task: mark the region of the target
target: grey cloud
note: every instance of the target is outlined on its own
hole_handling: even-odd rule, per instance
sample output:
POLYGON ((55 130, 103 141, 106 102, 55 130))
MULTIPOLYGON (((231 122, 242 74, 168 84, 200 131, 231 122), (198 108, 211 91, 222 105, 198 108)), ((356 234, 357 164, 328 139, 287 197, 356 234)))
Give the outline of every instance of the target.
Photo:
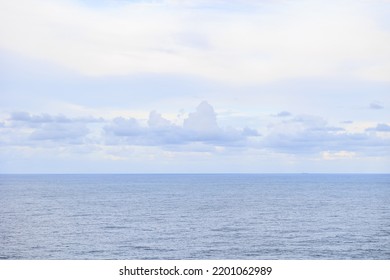
POLYGON ((300 125, 300 128, 309 131, 315 131, 319 132, 321 131, 325 132, 329 132, 331 131, 333 132, 344 131, 345 129, 340 127, 328 126, 326 121, 322 118, 317 116, 305 115, 300 115, 285 123, 295 123, 300 125))
POLYGON ((126 119, 124 118, 117 118, 103 128, 105 133, 105 140, 106 144, 115 145, 126 145, 130 144, 132 145, 151 146, 165 144, 174 144, 179 142, 180 136, 175 126, 167 126, 162 117, 157 112, 152 112, 149 117, 148 123, 150 126, 145 127, 140 125, 137 119, 131 118, 126 119))
POLYGON ((298 123, 299 123, 309 128, 321 128, 326 127, 326 120, 325 120, 322 118, 317 116, 307 115, 298 115, 291 120, 291 122, 298 123))
MULTIPOLYGON (((322 151, 338 151, 342 150, 357 151, 369 154, 375 154, 389 147, 390 145, 386 140, 367 133, 347 133, 344 129, 336 127, 331 127, 327 125, 326 121, 315 117, 306 116, 303 118, 301 117, 290 122, 284 122, 278 126, 273 127, 269 134, 262 140, 262 146, 278 152, 293 154, 305 154, 318 153, 322 151)), ((388 129, 384 126, 380 126, 381 129, 388 129)))
POLYGON ((105 129, 108 132, 112 133, 117 136, 131 136, 140 134, 143 129, 139 124, 137 120, 133 118, 126 119, 121 117, 114 119, 111 124, 106 126, 105 129))
POLYGON ((32 115, 26 112, 13 112, 10 117, 9 120, 14 121, 28 122, 35 123, 40 123, 59 122, 61 123, 66 122, 70 122, 72 121, 68 118, 62 115, 54 116, 47 114, 36 115, 32 115))
POLYGON ((20 121, 29 121, 31 117, 29 113, 25 112, 12 112, 10 116, 9 120, 20 121))
POLYGON ((382 105, 376 102, 372 102, 371 104, 370 102, 369 108, 375 110, 379 110, 384 108, 382 105))
POLYGON ((274 116, 278 117, 288 117, 292 115, 290 112, 286 111, 282 111, 280 112, 274 116))
POLYGON ((246 127, 242 130, 242 134, 246 136, 260 136, 259 132, 257 130, 246 127))
POLYGON ((367 128, 366 131, 370 131, 385 132, 390 132, 390 126, 386 124, 382 123, 378 123, 376 127, 372 128, 367 128))
POLYGON ((345 129, 340 127, 325 126, 323 127, 316 127, 308 128, 308 130, 313 131, 319 131, 332 132, 336 132, 345 131, 345 129))
POLYGON ((82 138, 88 134, 89 130, 82 124, 75 124, 53 123, 46 123, 31 133, 30 138, 32 140, 40 141, 44 140, 59 141, 65 141, 68 143, 77 144, 82 142, 82 138))
POLYGON ((105 121, 101 118, 86 117, 82 118, 69 118, 63 115, 55 115, 55 116, 48 114, 31 114, 27 112, 20 111, 18 112, 12 112, 8 120, 11 121, 16 122, 33 123, 31 124, 40 123, 59 123, 82 122, 102 122, 105 121))
POLYGON ((54 116, 49 114, 34 115, 27 112, 13 112, 7 119, 1 133, 2 134, 3 144, 10 145, 37 145, 42 141, 46 143, 48 141, 65 144, 80 144, 84 142, 85 138, 90 132, 87 126, 90 123, 100 122, 104 120, 90 117, 80 118, 71 118, 61 115, 54 116))
POLYGON ((296 134, 272 134, 266 138, 264 145, 273 150, 285 153, 296 154, 305 153, 303 154, 317 153, 323 151, 338 151, 342 150, 357 151, 363 152, 369 154, 378 150, 383 150, 384 147, 388 148, 390 144, 383 139, 363 134, 334 134, 327 132, 315 133, 311 133, 308 131, 304 131, 296 134))

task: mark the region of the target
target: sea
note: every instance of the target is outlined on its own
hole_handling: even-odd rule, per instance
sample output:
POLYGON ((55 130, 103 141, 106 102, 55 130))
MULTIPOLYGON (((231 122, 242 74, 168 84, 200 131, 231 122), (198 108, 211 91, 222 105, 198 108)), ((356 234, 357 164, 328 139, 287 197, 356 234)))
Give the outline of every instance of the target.
POLYGON ((311 260, 344 259, 390 259, 390 174, 130 174, 4 175, 0 176, 0 259, 50 260, 163 259, 171 260, 182 259, 253 259, 276 260, 299 259, 311 260))

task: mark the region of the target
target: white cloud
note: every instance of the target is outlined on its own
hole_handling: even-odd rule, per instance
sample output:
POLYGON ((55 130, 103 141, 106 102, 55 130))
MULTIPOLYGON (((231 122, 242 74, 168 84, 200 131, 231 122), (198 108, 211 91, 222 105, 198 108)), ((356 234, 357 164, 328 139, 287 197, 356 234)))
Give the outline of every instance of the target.
POLYGON ((216 115, 213 107, 204 101, 199 104, 195 112, 189 114, 188 118, 184 120, 183 127, 184 129, 195 132, 201 134, 212 134, 219 133, 220 128, 218 127, 216 115))
POLYGON ((332 152, 328 151, 325 151, 321 153, 323 159, 328 160, 348 159, 352 158, 356 156, 356 154, 355 152, 345 151, 332 152))
POLYGON ((195 112, 191 113, 184 120, 182 125, 177 125, 172 123, 153 110, 150 114, 148 122, 148 126, 141 126, 137 120, 132 118, 127 119, 123 118, 117 118, 103 128, 107 135, 107 143, 128 145, 162 146, 162 147, 174 145, 178 150, 177 145, 187 145, 187 149, 194 148, 193 144, 196 143, 213 146, 240 146, 245 144, 248 137, 258 135, 256 130, 248 128, 240 129, 219 127, 216 114, 213 107, 205 101, 200 103, 195 112))
POLYGON ((390 33, 377 20, 371 10, 381 9, 380 1, 371 1, 378 5, 354 1, 273 1, 259 6, 250 1, 234 5, 234 9, 227 9, 223 0, 210 6, 198 1, 188 1, 184 4, 168 1, 138 2, 125 2, 102 9, 85 6, 75 1, 15 0, 0 2, 0 47, 15 52, 61 65, 84 75, 96 76, 109 75, 125 75, 143 73, 158 73, 192 75, 229 83, 260 83, 290 78, 311 77, 342 77, 389 81, 390 55, 390 33))
POLYGON ((148 124, 149 127, 154 128, 165 128, 171 126, 172 124, 170 121, 162 117, 161 114, 160 114, 155 111, 151 111, 149 115, 148 124))

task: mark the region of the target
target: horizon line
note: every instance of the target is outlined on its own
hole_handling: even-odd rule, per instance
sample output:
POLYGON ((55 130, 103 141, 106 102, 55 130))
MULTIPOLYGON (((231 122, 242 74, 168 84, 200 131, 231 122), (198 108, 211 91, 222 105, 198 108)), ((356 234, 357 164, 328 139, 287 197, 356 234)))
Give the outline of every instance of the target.
POLYGON ((0 172, 0 175, 390 175, 390 172, 180 172, 176 173, 168 172, 133 172, 135 173, 113 172, 102 173, 96 172, 81 172, 79 173, 75 172, 71 172, 55 173, 57 172, 49 173, 40 172, 34 173, 21 173, 17 172, 13 173, 4 173, 0 172))

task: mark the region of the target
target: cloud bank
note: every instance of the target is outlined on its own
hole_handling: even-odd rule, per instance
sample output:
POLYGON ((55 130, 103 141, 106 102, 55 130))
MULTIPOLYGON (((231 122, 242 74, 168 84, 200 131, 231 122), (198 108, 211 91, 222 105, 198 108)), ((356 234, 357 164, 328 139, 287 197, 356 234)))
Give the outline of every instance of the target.
POLYGON ((279 118, 276 122, 272 118, 268 124, 258 125, 263 128, 264 134, 259 134, 257 127, 221 127, 218 123, 218 116, 213 107, 208 102, 204 101, 197 106, 195 111, 188 114, 183 120, 181 124, 174 123, 156 111, 151 111, 146 121, 137 118, 119 117, 112 119, 106 119, 89 117, 79 118, 71 118, 61 115, 55 116, 47 114, 30 114, 26 112, 13 112, 2 123, 1 130, 1 142, 2 146, 23 145, 44 146, 51 142, 57 145, 142 146, 152 146, 163 150, 192 151, 196 152, 200 148, 216 152, 218 148, 229 149, 237 148, 246 150, 251 149, 295 155, 318 155, 325 152, 328 158, 341 152, 349 155, 356 154, 376 155, 381 153, 388 154, 390 134, 390 125, 386 123, 379 123, 374 127, 368 127, 361 132, 352 132, 343 127, 331 126, 321 117, 309 115, 294 115, 284 112, 276 114, 279 118))

